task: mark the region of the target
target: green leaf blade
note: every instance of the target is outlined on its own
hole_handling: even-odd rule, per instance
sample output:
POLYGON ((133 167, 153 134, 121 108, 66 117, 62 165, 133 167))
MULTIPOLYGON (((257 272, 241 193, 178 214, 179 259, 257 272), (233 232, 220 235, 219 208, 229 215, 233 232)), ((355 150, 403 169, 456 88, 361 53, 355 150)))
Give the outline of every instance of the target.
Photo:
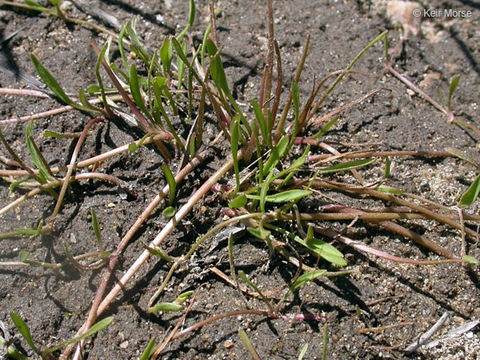
POLYGON ((372 158, 372 159, 357 160, 353 161, 343 162, 342 163, 327 167, 323 168, 319 168, 318 170, 323 173, 329 173, 341 171, 345 171, 354 169, 362 167, 370 164, 374 162, 376 160, 372 158))
POLYGON ((30 330, 24 320, 13 312, 10 312, 10 316, 14 324, 28 344, 33 351, 38 354, 40 353, 39 349, 37 348, 32 339, 31 335, 30 330))
POLYGON ((76 343, 88 337, 93 335, 106 327, 110 325, 110 324, 113 320, 113 316, 112 316, 105 318, 96 323, 86 332, 82 335, 69 340, 61 344, 54 347, 48 349, 43 352, 46 354, 50 354, 56 351, 61 349, 66 346, 76 343))
POLYGON ((275 194, 266 196, 266 200, 267 202, 278 203, 282 203, 292 201, 300 200, 300 199, 309 195, 312 193, 310 190, 301 190, 295 189, 293 190, 289 190, 275 194))
POLYGON ((328 271, 321 269, 323 270, 318 270, 306 273, 299 276, 297 280, 290 286, 289 291, 290 295, 292 293, 302 286, 306 283, 315 279, 325 274, 328 271))
POLYGON ((72 106, 76 105, 66 94, 55 79, 50 73, 40 62, 35 56, 34 54, 31 54, 31 60, 37 72, 42 80, 55 95, 64 103, 72 106))
POLYGON ((477 199, 480 192, 480 175, 479 175, 470 186, 467 190, 461 197, 460 201, 458 205, 461 206, 470 206, 474 204, 477 199))
POLYGON ((183 310, 183 306, 175 303, 171 303, 165 302, 164 303, 160 303, 152 307, 147 309, 147 313, 153 313, 161 311, 162 312, 178 312, 183 310))

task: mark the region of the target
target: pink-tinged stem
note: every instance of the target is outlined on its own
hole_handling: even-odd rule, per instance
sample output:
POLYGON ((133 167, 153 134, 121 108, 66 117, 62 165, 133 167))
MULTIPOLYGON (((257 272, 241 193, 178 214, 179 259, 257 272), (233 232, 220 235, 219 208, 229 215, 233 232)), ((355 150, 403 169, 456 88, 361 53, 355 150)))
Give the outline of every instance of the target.
POLYGON ((49 96, 43 92, 35 90, 25 89, 4 88, 0 88, 0 94, 10 95, 31 96, 43 98, 49 98, 49 96))
MULTIPOLYGON (((221 177, 233 167, 233 160, 230 159, 219 169, 192 195, 184 206, 181 207, 175 215, 149 245, 150 248, 159 246, 163 241, 174 229, 179 222, 190 212, 193 207, 210 189, 213 185, 219 181, 221 177)), ((150 256, 150 250, 145 250, 131 266, 98 306, 95 313, 90 314, 88 319, 93 319, 93 321, 105 311, 121 290, 150 256)), ((62 358, 67 358, 72 348, 67 348, 62 355, 62 358)), ((87 324, 86 322, 78 332, 77 335, 84 334, 87 324)), ((241 150, 238 154, 238 160, 244 156, 241 150)), ((116 255, 110 260, 116 263, 116 255)), ((93 301, 99 301, 97 298, 93 301)), ((113 267, 110 264, 109 268, 113 267)), ((125 242, 122 240, 121 244, 125 242)))
POLYGON ((404 263, 416 265, 435 265, 449 263, 463 263, 465 262, 461 259, 429 260, 415 260, 403 258, 398 257, 377 249, 373 248, 358 241, 353 240, 334 231, 329 229, 320 228, 316 226, 312 228, 317 232, 332 238, 338 241, 359 251, 383 258, 384 259, 400 263, 404 263))
POLYGON ((389 64, 387 64, 386 69, 389 72, 417 93, 430 103, 441 112, 449 117, 449 122, 455 121, 455 117, 451 111, 448 111, 442 106, 414 84, 398 72, 389 64))
MULTIPOLYGON (((137 146, 146 145, 156 141, 157 140, 167 140, 171 137, 167 134, 162 133, 148 138, 142 141, 142 139, 121 146, 105 153, 95 156, 91 158, 80 161, 76 164, 76 168, 83 168, 105 160, 116 155, 129 151, 129 147, 133 144, 136 144, 137 146)), ((26 176, 30 174, 25 170, 0 170, 0 176, 26 176)), ((59 173, 62 169, 58 167, 52 167, 50 170, 54 173, 59 173)), ((39 170, 31 170, 37 174, 39 170)), ((17 165, 12 163, 11 166, 15 166, 17 165)))
MULTIPOLYGON (((31 115, 18 118, 13 118, 2 120, 0 120, 0 124, 8 124, 33 120, 49 116, 55 115, 72 110, 73 110, 73 107, 68 105, 69 106, 64 106, 59 108, 31 115)), ((89 101, 89 102, 93 104, 97 104, 102 101, 98 99, 94 99, 89 101)), ((113 96, 109 98, 113 101, 121 100, 121 97, 117 96, 113 96)))
POLYGON ((83 144, 86 137, 91 126, 97 122, 103 122, 104 120, 100 118, 94 118, 89 121, 83 130, 81 135, 74 149, 70 163, 68 166, 67 170, 61 190, 54 210, 51 216, 50 221, 50 225, 53 225, 53 221, 54 221, 58 213, 63 202, 64 197, 69 183, 69 180, 75 167, 77 159, 80 149, 83 144))
MULTIPOLYGON (((190 212, 193 207, 210 189, 215 183, 219 181, 222 176, 232 168, 234 160, 230 159, 207 180, 189 199, 185 205, 181 208, 149 245, 151 247, 159 246, 163 241, 173 230, 180 221, 190 212)), ((123 276, 101 303, 97 311, 97 316, 99 316, 111 303, 121 290, 150 256, 150 251, 145 250, 123 276)), ((241 153, 240 151, 238 158, 241 159, 241 153)))
MULTIPOLYGON (((123 237, 117 248, 110 258, 107 270, 104 274, 102 281, 98 289, 88 316, 87 320, 78 335, 85 333, 93 324, 97 317, 97 311, 107 288, 108 283, 110 280, 112 272, 118 261, 119 257, 131 239, 157 206, 169 193, 169 185, 167 184, 154 198, 123 237)), ((192 159, 175 177, 175 182, 176 184, 180 183, 183 179, 188 174, 203 161, 208 157, 208 151, 203 151, 192 159)), ((83 347, 84 343, 82 340, 81 347, 83 347)), ((65 351, 71 351, 69 349, 65 351)))

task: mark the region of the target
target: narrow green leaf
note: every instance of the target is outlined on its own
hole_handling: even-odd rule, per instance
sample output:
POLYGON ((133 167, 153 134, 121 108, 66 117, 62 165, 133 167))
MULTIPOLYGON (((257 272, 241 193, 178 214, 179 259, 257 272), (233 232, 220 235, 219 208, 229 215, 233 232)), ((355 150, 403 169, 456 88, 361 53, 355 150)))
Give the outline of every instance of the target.
POLYGON ((195 15, 195 4, 194 0, 190 0, 189 3, 189 12, 188 23, 184 29, 182 31, 177 37, 177 40, 180 42, 194 23, 195 15))
POLYGON ((28 148, 33 162, 39 171, 39 177, 42 181, 46 182, 49 180, 54 180, 50 170, 46 165, 43 160, 42 154, 39 154, 38 149, 33 139, 33 118, 30 123, 26 126, 25 131, 25 135, 28 148))
POLYGON ((103 319, 95 324, 86 332, 82 335, 74 338, 54 347, 44 350, 43 353, 48 354, 50 354, 56 351, 61 349, 66 346, 76 343, 92 335, 93 335, 106 327, 113 321, 113 316, 111 316, 104 319, 103 319))
MULTIPOLYGON (((173 51, 172 44, 169 38, 167 36, 164 40, 160 49, 160 57, 162 64, 164 68, 165 76, 170 72, 171 60, 172 62, 173 55, 173 51)), ((185 61, 185 58, 181 60, 185 61)))
POLYGON ((137 33, 135 29, 136 21, 135 17, 131 22, 126 24, 126 32, 131 42, 131 50, 141 58, 144 63, 149 63, 152 57, 151 52, 144 48, 138 37, 137 33))
POLYGON ((30 177, 25 177, 27 178, 20 179, 11 183, 9 187, 10 192, 13 192, 16 187, 21 184, 30 180, 32 178, 30 177))
POLYGON ((218 87, 223 90, 226 94, 230 94, 230 89, 229 91, 227 80, 221 60, 220 55, 216 53, 218 51, 215 45, 212 40, 208 39, 207 42, 207 51, 211 59, 210 71, 213 80, 218 87))
POLYGON ((181 57, 184 64, 189 65, 189 69, 190 68, 190 64, 187 58, 185 53, 183 51, 182 47, 176 38, 172 38, 171 41, 171 43, 175 48, 177 55, 181 57))
POLYGON ((133 63, 130 68, 130 89, 134 102, 139 109, 145 114, 147 118, 151 120, 152 116, 146 107, 143 97, 141 93, 140 84, 140 80, 136 68, 133 63))
POLYGON ((83 89, 80 89, 79 92, 79 98, 80 102, 85 109, 87 109, 92 112, 99 115, 101 114, 101 110, 98 108, 92 105, 87 99, 85 95, 85 93, 83 89))
POLYGON ((254 99, 253 101, 252 99, 252 104, 254 111, 256 119, 260 127, 261 134, 263 138, 263 144, 267 144, 268 135, 267 132, 267 124, 266 122, 261 108, 257 101, 254 99))
POLYGON ((87 92, 91 95, 95 95, 99 93, 100 91, 100 86, 97 84, 91 84, 87 86, 87 92))
MULTIPOLYGON (((95 74, 98 84, 98 89, 101 95, 103 105, 105 110, 108 112, 110 111, 106 96, 105 89, 102 78, 100 74, 100 66, 104 57, 107 64, 108 62, 108 53, 111 42, 111 40, 109 40, 102 49, 97 59, 96 65, 95 68, 95 74)), ((120 46, 121 52, 124 48, 120 46)), ((119 44, 121 44, 121 41, 119 37, 119 44)))
POLYGON ((175 207, 169 206, 162 211, 162 215, 166 217, 167 218, 171 218, 175 215, 176 211, 175 207))
POLYGON ((164 163, 163 165, 162 163, 162 168, 164 172, 167 182, 169 186, 169 202, 170 206, 173 202, 175 197, 176 188, 176 184, 175 179, 169 167, 164 163))
POLYGON ((299 237, 287 232, 287 236, 288 236, 297 242, 306 247, 322 258, 336 265, 341 266, 346 266, 347 264, 344 258, 343 254, 330 244, 319 239, 313 238, 312 234, 305 240, 299 237))
POLYGON ((311 194, 311 191, 307 190, 301 190, 296 189, 292 190, 289 190, 275 194, 266 196, 266 201, 276 203, 281 203, 291 201, 295 201, 300 199, 311 194))
POLYGON ((328 122, 318 133, 310 137, 312 139, 317 139, 323 137, 330 129, 334 124, 336 124, 340 117, 336 117, 328 122))
POLYGON ((153 135, 151 133, 147 133, 142 137, 138 143, 137 142, 133 142, 128 145, 128 150, 134 152, 132 151, 136 151, 140 146, 142 146, 145 141, 153 135))
MULTIPOLYGON (((294 106, 295 122, 298 123, 300 105, 298 84, 295 80, 292 84, 292 98, 294 106)), ((296 137, 296 132, 295 135, 296 137)))
POLYGON ((335 248, 335 247, 328 243, 319 239, 313 238, 306 241, 305 242, 306 247, 313 251, 320 256, 326 260, 336 265, 341 266, 346 266, 347 264, 342 253, 335 248))
POLYGON ((240 182, 239 169, 238 158, 239 136, 239 123, 240 119, 236 116, 231 123, 230 127, 231 139, 231 150, 233 162, 235 176, 236 184, 235 191, 234 195, 239 191, 240 187, 240 182))
POLYGON ((260 359, 260 358, 257 352, 253 346, 245 331, 241 329, 239 329, 238 332, 240 338, 243 344, 248 352, 252 358, 253 359, 260 359))
POLYGON ((462 257, 462 261, 463 260, 469 263, 470 264, 474 265, 478 265, 479 263, 479 261, 475 258, 471 256, 467 255, 465 255, 462 257))
POLYGON ((391 162, 389 157, 386 157, 386 162, 385 166, 384 179, 388 178, 390 176, 391 168, 391 162))
POLYGON ((328 339, 328 323, 326 322, 323 327, 323 341, 322 352, 322 356, 321 360, 326 360, 327 358, 328 339))
POLYGON ((31 349, 37 354, 41 353, 34 343, 31 336, 30 330, 24 320, 13 312, 10 312, 10 316, 14 324, 19 331, 20 333, 27 342, 31 349))
POLYGON ((314 235, 313 228, 312 226, 308 226, 307 235, 306 239, 304 240, 307 242, 308 242, 314 239, 314 235))
POLYGON ((454 92, 455 91, 457 87, 459 82, 460 76, 453 77, 450 83, 448 99, 447 108, 450 109, 451 100, 454 92))
MULTIPOLYGON (((274 176, 274 172, 272 170, 267 176, 267 177, 263 183, 261 178, 259 179, 261 183, 260 190, 260 194, 259 198, 260 202, 260 208, 262 213, 265 213, 265 204, 267 200, 267 194, 274 176)), ((259 174, 261 174, 263 170, 259 167, 259 174)))
POLYGON ((149 360, 153 352, 156 338, 154 337, 152 338, 151 338, 147 346, 141 356, 139 360, 149 360))
POLYGON ((124 37, 127 36, 127 29, 128 23, 125 23, 122 27, 118 37, 118 44, 120 55, 121 58, 125 69, 129 69, 128 64, 127 57, 125 52, 124 43, 124 37))
POLYGON ((31 54, 31 59, 37 72, 42 80, 55 95, 63 102, 69 105, 74 106, 76 105, 66 94, 55 79, 41 63, 37 59, 34 54, 31 54))
POLYGON ((310 146, 309 144, 300 158, 296 159, 294 163, 288 167, 287 171, 291 171, 299 168, 304 165, 307 158, 308 154, 310 150, 310 146))
POLYGON ((103 250, 103 243, 101 235, 100 228, 96 214, 96 213, 93 208, 91 208, 92 224, 96 238, 97 242, 97 245, 100 250, 103 250))
POLYGON ((400 195, 404 194, 404 191, 400 190, 400 189, 388 186, 382 185, 378 185, 380 186, 377 186, 376 190, 382 192, 389 193, 393 195, 400 195))
POLYGON ((443 97, 441 93, 439 88, 436 89, 437 95, 437 96, 441 105, 445 107, 446 105, 443 99, 443 97))
POLYGON ((375 159, 371 159, 357 160, 353 161, 345 162, 328 167, 323 168, 319 168, 318 170, 323 173, 328 173, 333 172, 344 171, 354 169, 368 165, 375 161, 375 159))
POLYGON ((211 31, 211 23, 209 22, 204 34, 201 49, 201 55, 200 53, 201 58, 201 62, 202 68, 205 64, 205 61, 204 61, 206 49, 206 43, 208 38, 209 38, 211 31))
POLYGON ((15 347, 12 345, 6 342, 6 340, 0 334, 0 348, 3 353, 3 354, 7 355, 8 360, 9 359, 22 360, 28 360, 28 358, 17 351, 15 347), (8 344, 8 348, 7 345, 7 344, 8 344))
POLYGON ((154 313, 159 311, 164 312, 176 312, 181 311, 183 310, 183 306, 178 304, 165 302, 164 303, 160 303, 154 306, 147 309, 147 313, 154 313))
POLYGON ((187 291, 179 295, 177 298, 174 302, 178 304, 183 304, 186 300, 187 298, 191 296, 194 292, 192 289, 191 291, 187 291))
POLYGON ((278 163, 285 153, 285 151, 288 147, 289 139, 287 136, 284 136, 277 145, 273 148, 271 153, 263 168, 263 173, 265 177, 272 169, 276 167, 278 163))
POLYGON ((241 270, 240 271, 239 269, 238 274, 243 281, 250 287, 254 290, 256 291, 272 313, 275 311, 269 300, 267 299, 258 287, 249 280, 248 279, 245 273, 241 270))
POLYGON ((266 240, 271 233, 271 232, 262 228, 254 228, 250 227, 246 229, 250 234, 257 238, 262 240, 266 240))
POLYGON ((307 342, 302 348, 300 354, 299 352, 298 360, 303 360, 304 357, 308 349, 309 344, 307 342))
POLYGON ((28 259, 30 255, 28 252, 24 251, 20 251, 19 256, 21 262, 26 262, 28 259))
MULTIPOLYGON (((184 72, 185 68, 185 65, 181 57, 177 57, 177 89, 180 90, 182 89, 184 72)), ((181 44, 183 52, 186 53, 187 51, 187 44, 185 40, 183 40, 181 44)), ((177 93, 177 100, 179 97, 180 93, 177 93)))
MULTIPOLYGON (((461 159, 471 163, 473 165, 478 168, 480 168, 480 163, 475 160, 471 157, 465 153, 455 148, 451 147, 446 147, 445 150, 455 156, 461 159)), ((477 149, 480 144, 477 143, 477 149)))
POLYGON ((15 232, 20 233, 18 234, 29 235, 37 235, 41 234, 41 229, 40 231, 37 229, 19 228, 15 228, 15 232))
POLYGON ((328 271, 324 270, 317 270, 315 271, 310 272, 300 275, 298 278, 290 287, 288 293, 290 294, 294 292, 306 283, 315 279, 323 275, 328 271))
POLYGON ((53 12, 49 9, 45 7, 34 1, 30 0, 24 0, 26 4, 30 5, 31 6, 36 10, 41 12, 50 13, 48 14, 53 14, 53 12))
POLYGON ((239 208, 244 207, 247 203, 247 198, 244 193, 234 198, 229 204, 229 208, 239 208))
POLYGON ((160 259, 164 260, 168 262, 173 262, 176 260, 175 258, 168 255, 159 247, 158 246, 152 247, 144 243, 143 242, 143 247, 149 251, 149 253, 160 258, 160 259))
MULTIPOLYGON (((44 137, 62 138, 70 138, 74 137, 70 134, 66 134, 58 133, 48 130, 45 130, 43 134, 44 137)), ((76 135, 75 137, 77 137, 76 135)))
POLYGON ((480 176, 479 174, 467 190, 461 197, 459 204, 459 206, 470 206, 474 204, 477 199, 480 192, 480 176))

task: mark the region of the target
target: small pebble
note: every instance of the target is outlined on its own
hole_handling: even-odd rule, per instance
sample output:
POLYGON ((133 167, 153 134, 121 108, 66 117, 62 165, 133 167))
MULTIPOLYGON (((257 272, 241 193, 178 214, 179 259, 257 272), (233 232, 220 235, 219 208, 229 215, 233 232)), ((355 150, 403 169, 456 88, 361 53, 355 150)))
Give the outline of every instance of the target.
POLYGON ((71 10, 73 6, 72 2, 70 1, 63 1, 60 6, 60 10, 63 12, 67 12, 71 10))

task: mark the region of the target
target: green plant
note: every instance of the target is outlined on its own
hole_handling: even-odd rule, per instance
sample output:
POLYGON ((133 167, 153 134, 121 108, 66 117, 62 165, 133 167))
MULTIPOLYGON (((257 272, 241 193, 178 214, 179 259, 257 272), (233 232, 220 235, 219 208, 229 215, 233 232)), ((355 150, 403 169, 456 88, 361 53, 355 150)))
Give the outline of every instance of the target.
MULTIPOLYGON (((151 50, 141 42, 134 20, 124 25, 119 34, 108 39, 102 50, 91 44, 98 56, 95 73, 98 82, 78 92, 78 100, 67 95, 55 78, 33 55, 31 59, 41 78, 60 102, 94 117, 79 134, 59 134, 48 132, 43 135, 78 139, 67 167, 49 167, 33 139, 33 119, 26 128, 25 139, 34 168, 27 165, 11 148, 1 132, 1 139, 19 169, 15 176, 26 177, 12 183, 12 188, 29 187, 30 191, 0 210, 0 215, 44 191, 48 191, 55 201, 55 208, 45 227, 41 220, 37 229, 17 229, 16 233, 39 236, 54 229, 55 218, 61 215, 61 208, 71 182, 89 179, 102 179, 126 188, 122 182, 111 175, 95 172, 76 174, 76 171, 128 152, 132 157, 139 148, 153 144, 161 155, 165 186, 148 204, 111 253, 104 252, 97 216, 92 208, 91 215, 99 256, 105 258, 106 267, 87 319, 74 340, 63 343, 65 357, 71 353, 73 342, 81 342, 96 329, 94 324, 151 255, 170 265, 170 269, 148 304, 146 312, 182 312, 181 320, 163 343, 155 347, 155 338, 151 339, 141 358, 156 358, 170 342, 205 325, 223 318, 245 314, 288 320, 282 305, 304 284, 321 276, 344 276, 350 271, 328 272, 317 267, 333 268, 347 266, 343 251, 347 247, 392 261, 421 265, 446 263, 475 264, 476 260, 465 253, 459 256, 396 221, 401 220, 434 219, 461 231, 463 236, 473 237, 476 232, 463 224, 463 219, 479 222, 479 216, 461 216, 440 205, 388 185, 391 156, 415 156, 442 157, 452 155, 444 152, 390 151, 340 151, 320 140, 338 121, 342 112, 377 93, 373 92, 319 117, 318 110, 347 75, 357 73, 352 69, 365 52, 383 40, 388 55, 387 33, 382 33, 367 45, 346 68, 326 75, 303 100, 299 88, 309 44, 307 40, 285 101, 281 103, 283 86, 282 59, 274 36, 272 1, 267 1, 268 51, 258 98, 251 100, 252 113, 247 111, 233 96, 222 61, 222 47, 216 42, 214 13, 200 45, 188 35, 195 19, 195 3, 191 0, 187 24, 178 36, 166 36, 158 49, 151 50), (266 310, 244 309, 214 316, 178 332, 195 299, 193 291, 180 293, 175 299, 156 303, 181 265, 189 261, 198 249, 220 231, 227 231, 231 282, 239 291, 262 299, 266 310), (236 272, 233 251, 236 234, 260 239, 269 250, 271 258, 281 256, 298 269, 297 273, 279 301, 275 302, 241 271, 236 272), (163 241, 219 181, 230 174, 235 181, 223 187, 221 199, 229 218, 198 237, 187 252, 174 257, 162 248, 163 241), (364 221, 405 237, 447 258, 443 260, 419 260, 400 258, 348 238, 341 231, 320 224, 325 221, 358 221, 364 221), (218 158, 220 165, 181 207, 176 200, 180 181, 210 155, 201 149, 215 146, 203 137, 205 114, 209 110, 224 138, 223 147, 227 149, 228 159, 218 158), (77 161, 83 143, 95 123, 105 120, 111 121, 116 115, 144 132, 139 139, 102 154, 81 161, 77 161), (162 213, 169 221, 113 286, 109 288, 112 274, 126 246, 144 225, 146 220, 167 196, 162 213), (408 207, 410 212, 376 211, 334 203, 325 205, 319 212, 306 213, 302 205, 306 200, 319 198, 327 191, 363 196, 408 207), (363 173, 384 164, 383 175, 371 183, 364 181, 363 173), (113 62, 110 55, 116 45, 120 54, 119 62, 113 62), (110 79, 111 87, 107 87, 101 75, 102 68, 110 79), (353 174, 354 182, 347 182, 341 175, 346 172, 353 174), (188 137, 179 130, 179 124, 188 128, 188 137), (314 155, 318 147, 329 153, 314 155)), ((69 20, 60 10, 59 1, 54 2, 56 13, 29 0, 29 8, 69 20)), ((472 204, 478 196, 478 178, 460 201, 462 206, 472 204)), ((45 352, 36 348, 24 323, 13 316, 25 340, 37 354, 45 352)), ((453 119, 451 100, 458 82, 457 77, 451 82, 447 104, 439 107, 453 119)), ((21 253, 21 263, 57 269, 61 266, 27 259, 29 254, 21 253)), ((325 321, 320 315, 295 314, 293 320, 325 321)), ((247 337, 240 331, 242 341, 253 358, 258 355, 247 337)), ((325 359, 328 340, 328 329, 325 323, 323 355, 325 359)), ((70 253, 69 246, 65 244, 65 256, 75 263, 79 259, 70 253)), ((300 360, 307 352, 307 343, 298 356, 300 360)), ((387 56, 387 69, 396 75, 387 56)), ((7 170, 1 174, 13 174, 7 170)))
POLYGON ((113 321, 113 317, 108 317, 99 321, 99 322, 94 325, 86 332, 82 335, 61 343, 61 344, 48 348, 41 349, 36 346, 32 338, 30 329, 23 319, 11 311, 10 316, 15 326, 27 343, 31 349, 35 354, 39 356, 43 359, 53 359, 53 353, 54 353, 68 345, 76 343, 88 337, 93 335, 106 327, 113 321))

